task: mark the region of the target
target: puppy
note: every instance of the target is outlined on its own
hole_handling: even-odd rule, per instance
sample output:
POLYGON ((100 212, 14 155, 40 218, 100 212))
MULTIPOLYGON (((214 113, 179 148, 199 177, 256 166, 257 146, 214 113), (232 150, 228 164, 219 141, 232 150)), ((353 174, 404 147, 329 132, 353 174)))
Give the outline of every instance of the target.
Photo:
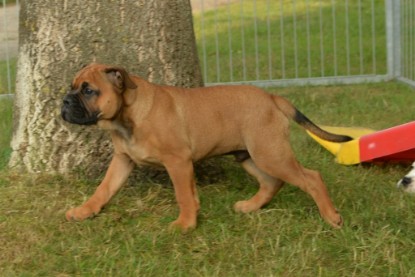
POLYGON ((170 226, 185 231, 196 227, 198 210, 200 206, 194 176, 193 163, 198 160, 219 155, 233 155, 246 171, 255 177, 259 183, 259 191, 250 199, 238 202, 233 206, 236 211, 246 213, 255 211, 267 204, 286 182, 297 186, 311 196, 318 206, 321 215, 331 226, 340 227, 343 220, 335 208, 319 173, 302 167, 295 158, 289 142, 289 118, 323 139, 336 142, 347 142, 351 137, 332 134, 321 129, 300 112, 287 100, 252 86, 219 86, 187 89, 153 84, 127 72, 124 68, 100 64, 91 64, 80 71, 73 80, 71 91, 64 97, 61 113, 64 120, 74 124, 87 125, 96 125, 110 132, 114 148, 113 158, 103 180, 89 200, 80 206, 69 210, 66 214, 67 220, 82 220, 97 214, 126 181, 135 164, 162 166, 166 169, 172 181, 179 208, 179 216, 170 226))

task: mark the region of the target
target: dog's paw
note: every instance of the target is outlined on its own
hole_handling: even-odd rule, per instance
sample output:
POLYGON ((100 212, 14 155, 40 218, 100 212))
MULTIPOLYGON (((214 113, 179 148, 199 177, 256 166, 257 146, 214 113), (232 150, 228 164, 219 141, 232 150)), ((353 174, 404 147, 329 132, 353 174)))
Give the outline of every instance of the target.
POLYGON ((93 211, 90 207, 86 206, 78 206, 80 207, 73 208, 67 211, 66 214, 66 219, 69 221, 81 221, 91 217, 95 216, 98 212, 93 211))
POLYGON ((249 200, 245 200, 243 201, 239 201, 235 203, 234 207, 234 211, 236 212, 247 213, 256 211, 261 207, 258 207, 257 203, 253 203, 253 202, 249 200))
POLYGON ((196 222, 188 221, 186 221, 179 219, 176 220, 169 224, 169 230, 173 232, 179 232, 184 234, 187 233, 196 228, 196 222))
POLYGON ((343 219, 341 215, 336 211, 337 212, 333 213, 330 217, 324 217, 324 218, 332 227, 340 229, 343 225, 343 219))

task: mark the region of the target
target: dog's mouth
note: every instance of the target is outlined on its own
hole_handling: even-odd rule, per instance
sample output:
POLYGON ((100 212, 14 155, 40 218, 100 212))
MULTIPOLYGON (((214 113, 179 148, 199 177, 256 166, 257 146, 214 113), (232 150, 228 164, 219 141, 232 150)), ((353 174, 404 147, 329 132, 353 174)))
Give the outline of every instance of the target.
POLYGON ((81 125, 92 125, 97 123, 99 118, 99 112, 90 112, 85 106, 83 102, 77 94, 69 94, 64 97, 62 106, 61 111, 61 115, 64 120, 70 123, 81 125))

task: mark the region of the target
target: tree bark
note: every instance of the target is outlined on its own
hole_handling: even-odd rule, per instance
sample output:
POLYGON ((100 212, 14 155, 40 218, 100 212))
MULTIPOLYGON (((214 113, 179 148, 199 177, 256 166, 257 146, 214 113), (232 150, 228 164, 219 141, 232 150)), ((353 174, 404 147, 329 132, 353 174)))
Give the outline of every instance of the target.
POLYGON ((96 127, 82 127, 65 123, 60 116, 60 109, 63 96, 67 91, 74 75, 82 66, 94 61, 98 62, 123 66, 129 71, 153 82, 188 87, 203 86, 195 43, 190 2, 186 0, 165 1, 159 0, 112 0, 101 1, 65 0, 21 1, 17 79, 14 113, 14 132, 12 142, 12 153, 10 164, 12 168, 33 172, 67 172, 80 167, 93 176, 104 172, 111 157, 112 146, 108 135, 96 127))

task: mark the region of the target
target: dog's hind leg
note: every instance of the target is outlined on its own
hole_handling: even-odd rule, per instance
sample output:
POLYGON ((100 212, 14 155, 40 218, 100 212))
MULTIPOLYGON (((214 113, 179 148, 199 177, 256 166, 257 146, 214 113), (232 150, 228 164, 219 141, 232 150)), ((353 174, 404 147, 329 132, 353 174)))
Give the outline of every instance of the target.
POLYGON ((320 173, 305 168, 295 159, 288 140, 281 140, 277 143, 269 142, 272 140, 268 140, 268 145, 262 141, 255 142, 255 145, 251 145, 251 149, 248 149, 252 159, 258 168, 270 176, 283 180, 285 182, 296 186, 310 195, 318 206, 321 215, 328 223, 334 227, 340 227, 342 224, 342 218, 335 208, 330 198, 326 187, 321 177, 320 173))
POLYGON ((259 183, 260 187, 258 192, 251 198, 249 200, 239 201, 234 205, 234 211, 246 213, 258 210, 265 205, 270 202, 273 197, 283 186, 283 181, 277 178, 272 177, 259 169, 250 158, 242 162, 242 167, 251 175, 256 178, 259 183))

